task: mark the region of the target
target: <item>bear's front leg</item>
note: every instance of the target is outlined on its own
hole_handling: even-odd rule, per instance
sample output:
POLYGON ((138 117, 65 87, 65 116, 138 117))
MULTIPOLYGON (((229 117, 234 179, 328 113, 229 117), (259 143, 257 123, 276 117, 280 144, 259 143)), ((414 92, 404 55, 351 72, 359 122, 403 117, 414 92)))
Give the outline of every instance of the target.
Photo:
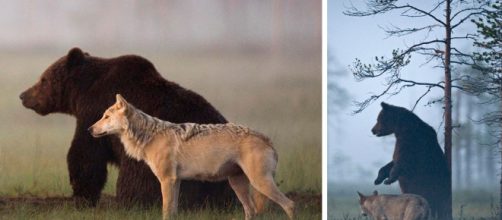
POLYGON ((77 129, 67 156, 67 162, 69 173, 70 181, 73 191, 73 196, 78 207, 96 206, 107 178, 107 163, 110 156, 109 150, 105 145, 103 140, 95 139, 87 132, 87 128, 83 125, 81 129, 77 124, 77 129))
POLYGON ((398 179, 401 174, 402 167, 401 163, 397 162, 394 162, 394 164, 390 171, 388 178, 384 181, 385 186, 386 185, 389 185, 393 183, 398 180, 398 179))
POLYGON ((378 185, 382 183, 385 179, 389 177, 391 169, 393 168, 394 164, 393 160, 379 170, 378 175, 374 182, 375 185, 378 185))

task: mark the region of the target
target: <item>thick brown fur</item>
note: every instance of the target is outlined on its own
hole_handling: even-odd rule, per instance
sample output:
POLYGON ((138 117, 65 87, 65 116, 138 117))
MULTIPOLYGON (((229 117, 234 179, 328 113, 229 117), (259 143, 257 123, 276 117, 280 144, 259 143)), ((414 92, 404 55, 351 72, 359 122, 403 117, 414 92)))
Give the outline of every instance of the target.
MULTIPOLYGON (((160 184, 146 164, 131 159, 125 155, 122 145, 116 137, 108 137, 100 139, 94 139, 86 129, 102 116, 103 111, 115 102, 115 94, 120 93, 126 96, 132 104, 140 107, 147 113, 161 119, 179 123, 185 122, 206 123, 226 123, 226 119, 209 103, 201 96, 174 83, 163 78, 149 61, 139 56, 133 55, 127 55, 108 59, 91 56, 77 48, 73 48, 64 56, 48 67, 42 75, 37 83, 20 95, 24 106, 33 110, 42 115, 53 113, 65 113, 76 117, 77 124, 74 136, 67 157, 67 161, 73 195, 80 204, 96 205, 107 178, 107 164, 111 163, 117 165, 119 172, 116 195, 119 202, 125 205, 137 204, 148 205, 161 202, 160 184)), ((227 205, 237 200, 227 182, 216 183, 185 181, 181 185, 181 207, 199 207, 206 204, 222 204, 227 205)))
POLYGON ((148 115, 127 102, 121 95, 117 95, 117 102, 105 111, 102 118, 89 128, 90 133, 95 137, 102 137, 108 135, 114 135, 119 136, 127 155, 139 161, 145 161, 159 180, 161 184, 164 219, 167 219, 178 210, 179 180, 191 179, 205 181, 228 181, 244 207, 245 219, 251 219, 255 214, 256 210, 251 195, 250 188, 254 188, 253 193, 259 193, 264 195, 281 206, 290 218, 294 218, 294 202, 287 198, 278 188, 273 178, 278 160, 278 156, 268 137, 244 126, 230 123, 220 124, 172 123, 148 115))
POLYGON ((428 202, 432 211, 432 216, 441 219, 447 219, 451 210, 449 199, 451 196, 451 186, 449 183, 449 178, 450 172, 448 168, 446 158, 438 142, 435 130, 410 111, 404 108, 382 103, 382 110, 379 114, 376 125, 372 129, 373 134, 380 136, 395 134, 396 142, 393 156, 393 160, 379 170, 378 176, 375 181, 376 186, 383 182, 388 185, 398 180, 402 193, 416 194, 425 198, 428 202))

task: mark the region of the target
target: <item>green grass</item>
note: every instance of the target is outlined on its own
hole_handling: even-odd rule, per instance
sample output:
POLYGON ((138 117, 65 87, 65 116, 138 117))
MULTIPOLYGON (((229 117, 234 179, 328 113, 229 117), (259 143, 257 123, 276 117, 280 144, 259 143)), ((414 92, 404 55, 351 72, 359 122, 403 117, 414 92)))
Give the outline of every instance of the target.
MULTIPOLYGON (((129 209, 119 208, 113 206, 101 206, 97 208, 77 209, 71 204, 63 204, 52 207, 40 207, 32 205, 20 205, 8 211, 0 211, 0 219, 161 219, 161 211, 160 207, 141 208, 134 207, 129 209)), ((217 220, 224 219, 244 219, 244 212, 240 209, 223 210, 205 209, 199 209, 201 210, 181 211, 172 219, 176 220, 211 219, 217 220)), ((318 211, 312 210, 303 210, 297 214, 297 219, 320 219, 322 214, 318 211)), ((262 214, 257 216, 257 220, 276 219, 288 219, 284 213, 275 210, 275 211, 262 214)))
MULTIPOLYGON (((317 55, 299 58, 281 56, 221 54, 211 54, 195 56, 189 56, 185 54, 167 54, 141 53, 147 58, 151 60, 165 77, 201 94, 218 109, 230 121, 247 125, 270 136, 279 154, 279 163, 276 179, 282 192, 294 191, 320 194, 322 178, 321 169, 321 57, 317 55)), ((0 142, 0 197, 18 197, 31 196, 36 197, 71 196, 66 164, 66 156, 74 131, 75 119, 67 115, 55 114, 43 117, 38 115, 22 106, 18 96, 23 90, 34 84, 44 69, 66 51, 56 53, 40 54, 16 53, 0 55, 0 142)), ((16 206, 5 211, 0 203, 0 218, 67 219, 71 218, 96 219, 116 219, 155 218, 160 217, 160 210, 124 210, 114 207, 106 207, 77 211, 70 205, 53 208, 38 207, 30 204, 16 206)), ((242 211, 238 209, 233 211, 215 210, 203 210, 199 212, 181 213, 179 219, 199 218, 206 219, 229 219, 242 217, 242 211)), ((116 167, 110 166, 108 179, 103 193, 114 195, 117 172, 116 167)), ((300 219, 320 219, 320 211, 315 208, 299 208, 300 219)), ((89 51, 94 55, 105 56, 114 56, 122 53, 89 51)), ((271 213, 280 219, 285 215, 278 210, 271 213)))
MULTIPOLYGON (((498 197, 496 197, 495 189, 478 190, 461 191, 455 191, 453 195, 453 218, 459 220, 481 220, 498 219, 496 213, 498 197)), ((356 191, 360 191, 366 194, 370 194, 374 188, 369 187, 356 184, 350 185, 336 185, 330 184, 328 195, 328 219, 333 220, 366 219, 360 215, 360 209, 357 196, 356 191)), ((379 193, 387 193, 391 194, 400 193, 396 188, 387 189, 385 191, 378 189, 379 193)))

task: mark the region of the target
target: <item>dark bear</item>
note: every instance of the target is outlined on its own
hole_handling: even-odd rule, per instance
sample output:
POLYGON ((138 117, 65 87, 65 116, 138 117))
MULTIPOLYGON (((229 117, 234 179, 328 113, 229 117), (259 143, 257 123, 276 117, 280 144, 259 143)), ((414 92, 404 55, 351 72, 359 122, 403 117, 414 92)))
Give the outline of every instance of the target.
POLYGON ((378 116, 377 123, 371 130, 373 134, 379 137, 394 134, 396 138, 396 142, 392 161, 380 169, 377 177, 374 183, 377 185, 383 182, 388 185, 398 180, 402 193, 409 193, 423 196, 429 202, 433 216, 437 216, 440 219, 448 219, 451 212, 451 186, 449 183, 450 172, 448 168, 446 158, 438 142, 435 130, 410 111, 404 108, 391 105, 381 102, 382 109, 378 116))
MULTIPOLYGON (((91 56, 78 48, 73 48, 64 56, 48 67, 35 85, 23 92, 20 97, 24 106, 42 115, 53 113, 65 113, 76 117, 76 130, 67 157, 67 162, 73 195, 78 204, 96 206, 107 177, 107 163, 118 165, 119 173, 116 188, 117 201, 124 205, 149 205, 161 202, 160 184, 147 165, 127 157, 119 140, 114 137, 94 139, 87 130, 115 100, 115 94, 121 93, 134 105, 153 116, 176 123, 190 122, 199 123, 226 123, 226 119, 209 103, 201 96, 194 92, 186 89, 173 82, 168 81, 161 76, 151 62, 139 56, 127 55, 108 59, 91 56)), ((227 182, 212 183, 208 182, 182 181, 179 206, 187 208, 205 205, 227 205, 235 203, 235 197, 227 182)))

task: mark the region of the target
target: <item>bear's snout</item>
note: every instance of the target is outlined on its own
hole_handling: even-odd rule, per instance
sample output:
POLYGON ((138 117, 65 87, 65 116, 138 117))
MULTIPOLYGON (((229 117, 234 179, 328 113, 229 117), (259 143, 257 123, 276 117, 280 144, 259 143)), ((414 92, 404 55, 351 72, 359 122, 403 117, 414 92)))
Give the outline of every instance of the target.
POLYGON ((37 104, 36 102, 30 94, 30 90, 27 90, 23 92, 19 95, 20 100, 21 98, 22 103, 25 107, 33 109, 37 104))
POLYGON ((24 100, 25 96, 26 98, 26 93, 24 92, 22 92, 19 96, 20 99, 23 100, 24 100))
POLYGON ((375 127, 374 126, 371 130, 372 134, 377 135, 378 131, 379 130, 375 127))

